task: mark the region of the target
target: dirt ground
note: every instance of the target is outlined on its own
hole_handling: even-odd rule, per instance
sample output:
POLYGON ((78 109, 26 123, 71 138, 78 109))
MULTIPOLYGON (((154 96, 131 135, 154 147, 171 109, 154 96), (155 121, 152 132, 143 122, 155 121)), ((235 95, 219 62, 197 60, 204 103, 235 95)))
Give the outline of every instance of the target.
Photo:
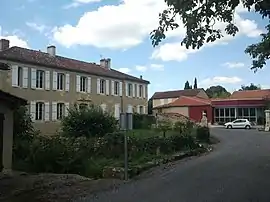
POLYGON ((8 176, 6 175, 0 174, 0 201, 11 202, 37 201, 42 202, 61 202, 72 201, 73 197, 82 197, 88 195, 92 193, 109 189, 113 188, 124 182, 122 181, 114 179, 110 179, 94 180, 77 175, 65 174, 39 174, 33 175, 24 173, 14 172, 13 174, 8 176))

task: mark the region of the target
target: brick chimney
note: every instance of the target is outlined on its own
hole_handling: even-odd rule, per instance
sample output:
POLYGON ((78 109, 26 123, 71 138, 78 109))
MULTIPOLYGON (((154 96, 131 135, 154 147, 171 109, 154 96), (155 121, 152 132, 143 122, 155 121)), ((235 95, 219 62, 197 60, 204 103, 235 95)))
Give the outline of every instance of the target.
POLYGON ((52 45, 50 46, 48 46, 47 49, 47 53, 52 56, 55 56, 56 54, 56 47, 52 45))
POLYGON ((100 60, 100 66, 107 69, 111 69, 111 59, 110 58, 104 59, 106 58, 100 60))
POLYGON ((10 44, 9 40, 3 39, 1 39, 0 42, 0 51, 2 51, 8 49, 10 44))

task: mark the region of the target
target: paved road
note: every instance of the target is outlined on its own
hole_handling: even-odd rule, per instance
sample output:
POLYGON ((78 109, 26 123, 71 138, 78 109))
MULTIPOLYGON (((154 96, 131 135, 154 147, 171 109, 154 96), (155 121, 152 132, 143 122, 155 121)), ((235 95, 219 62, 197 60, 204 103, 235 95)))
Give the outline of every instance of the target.
POLYGON ((221 139, 222 143, 220 143, 214 151, 208 155, 178 163, 169 169, 162 172, 158 172, 145 179, 138 180, 122 185, 117 189, 99 193, 98 195, 88 198, 81 201, 114 202, 270 202, 270 136, 265 133, 252 130, 248 131, 242 130, 228 130, 215 128, 211 131, 221 139))

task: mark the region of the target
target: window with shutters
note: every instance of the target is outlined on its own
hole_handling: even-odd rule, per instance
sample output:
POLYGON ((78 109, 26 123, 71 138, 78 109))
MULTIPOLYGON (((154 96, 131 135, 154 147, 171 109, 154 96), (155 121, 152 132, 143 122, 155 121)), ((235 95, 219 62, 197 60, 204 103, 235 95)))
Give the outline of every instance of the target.
POLYGON ((141 85, 139 85, 139 97, 143 97, 143 86, 141 85))
POLYGON ((114 95, 119 95, 119 87, 120 85, 118 81, 115 81, 114 84, 114 95))
POLYGON ((87 78, 83 76, 81 76, 80 79, 80 92, 86 92, 87 90, 87 78))
POLYGON ((128 86, 128 96, 130 96, 131 98, 132 94, 132 88, 133 88, 131 83, 129 83, 128 86))
POLYGON ((62 73, 57 73, 57 90, 64 90, 64 76, 66 76, 62 73))
POLYGON ((19 66, 18 69, 18 79, 17 77, 18 81, 17 79, 18 85, 18 86, 22 87, 23 83, 23 68, 19 66))
POLYGON ((139 107, 139 112, 140 114, 144 114, 144 107, 142 106, 139 107))
POLYGON ((57 120, 61 120, 64 116, 65 104, 63 103, 57 103, 57 120))
POLYGON ((100 79, 100 92, 101 94, 105 94, 106 90, 106 81, 104 79, 100 79))
POLYGON ((40 89, 44 88, 44 82, 45 72, 42 70, 37 70, 36 73, 36 88, 42 88, 40 89))
POLYGON ((45 104, 42 102, 37 102, 36 105, 36 107, 35 120, 44 120, 44 115, 45 115, 44 111, 45 109, 45 104))

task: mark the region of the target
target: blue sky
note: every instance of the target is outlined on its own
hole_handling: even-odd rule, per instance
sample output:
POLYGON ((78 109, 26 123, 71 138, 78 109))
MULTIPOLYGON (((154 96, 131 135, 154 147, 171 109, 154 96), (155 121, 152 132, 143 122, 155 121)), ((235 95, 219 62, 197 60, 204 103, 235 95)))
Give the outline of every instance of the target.
MULTIPOLYGON (((101 56, 111 58, 113 68, 137 76, 143 75, 143 78, 150 81, 149 92, 149 97, 156 91, 162 91, 176 89, 182 89, 187 79, 191 84, 196 76, 200 87, 206 88, 212 85, 222 85, 230 91, 237 89, 242 85, 251 83, 259 84, 264 88, 270 88, 270 67, 266 67, 254 74, 250 69, 251 60, 244 52, 245 47, 249 44, 257 42, 260 38, 259 34, 263 32, 265 23, 260 17, 248 12, 241 7, 237 8, 235 22, 240 30, 236 37, 225 36, 222 40, 217 41, 212 44, 208 44, 198 51, 185 49, 179 45, 185 32, 181 25, 179 29, 168 32, 168 38, 157 48, 152 48, 149 34, 158 24, 158 13, 165 8, 164 2, 155 0, 65 0, 57 1, 49 0, 45 1, 39 0, 5 0, 1 3, 0 22, 0 38, 7 38, 11 41, 11 45, 15 45, 45 51, 47 46, 52 44, 57 47, 57 54, 68 57, 91 62, 99 62, 101 56)), ((224 28, 224 24, 216 23, 215 27, 224 28)))

